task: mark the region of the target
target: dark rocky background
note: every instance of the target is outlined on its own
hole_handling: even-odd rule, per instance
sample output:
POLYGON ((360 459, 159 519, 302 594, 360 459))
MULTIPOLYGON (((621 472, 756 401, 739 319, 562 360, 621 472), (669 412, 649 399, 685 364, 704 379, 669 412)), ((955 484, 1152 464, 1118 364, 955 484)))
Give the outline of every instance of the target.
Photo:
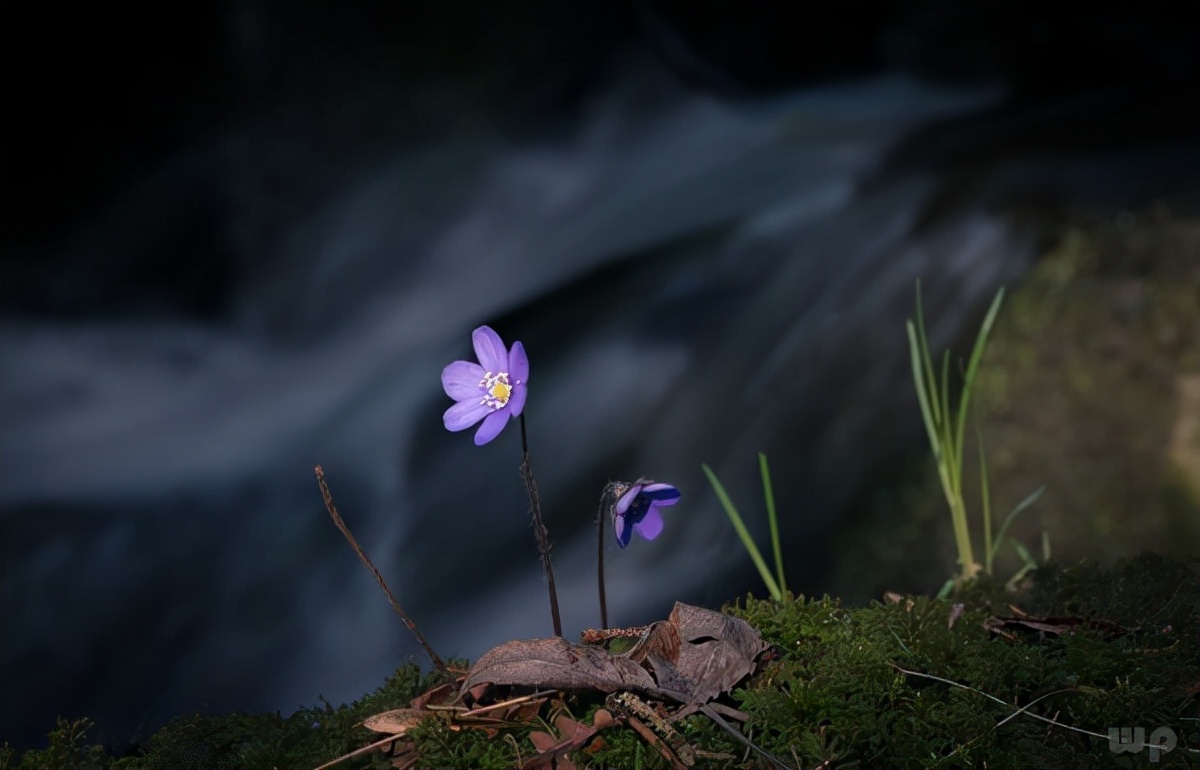
MULTIPOLYGON (((1039 451, 1095 410, 1046 424, 1025 405, 1043 400, 1067 352, 1093 338, 1080 307, 1130 314, 1162 344, 1153 386, 1119 391, 1157 406, 1141 463, 1161 444, 1184 471, 1155 471, 1167 484, 1189 468, 1194 398, 1194 218, 1200 205, 1200 33, 1194 4, 892 3, 207 3, 155 7, 0 4, 0 257, 0 739, 30 745, 59 715, 95 717, 109 742, 128 745, 183 710, 280 709, 359 696, 416 650, 322 512, 310 469, 324 462, 343 512, 443 655, 472 655, 505 638, 549 633, 510 432, 484 450, 441 430, 440 366, 467 353, 470 329, 487 322, 531 351, 531 446, 557 548, 568 635, 595 621, 590 515, 604 481, 647 474, 677 483, 685 492, 661 539, 614 555, 610 599, 617 624, 659 618, 674 598, 716 604, 757 586, 697 467, 711 463, 755 519, 754 451, 772 456, 793 589, 865 599, 883 587, 931 591, 954 567, 938 519, 913 514, 908 481, 922 489, 923 438, 909 384, 902 326, 920 275, 937 346, 968 338, 997 284, 1016 285, 1047 251, 1068 262, 1069 287, 1098 274, 1105 290, 1070 294, 1072 327, 1047 354, 1022 345, 1064 303, 1062 271, 1034 273, 1041 311, 1025 305, 999 355, 1017 374, 987 390, 1005 434, 1036 423, 1039 451), (1169 295, 1129 286, 1164 275, 1169 295), (1063 246, 1070 232, 1095 248, 1063 246)), ((1141 529, 1146 547, 1195 551, 1194 499, 1176 490, 1141 529)), ((1066 555, 1079 532, 1121 533, 1065 512, 1095 499, 1061 492, 1046 525, 1066 555)), ((1010 506, 1043 466, 997 449, 998 473, 1011 473, 1010 506)), ((1096 440, 1070 433, 1081 464, 1096 461, 1096 440)), ((1146 346, 1136 339, 1100 347, 1099 357, 1146 346)), ((1161 493, 1153 483, 1124 510, 1161 493)))

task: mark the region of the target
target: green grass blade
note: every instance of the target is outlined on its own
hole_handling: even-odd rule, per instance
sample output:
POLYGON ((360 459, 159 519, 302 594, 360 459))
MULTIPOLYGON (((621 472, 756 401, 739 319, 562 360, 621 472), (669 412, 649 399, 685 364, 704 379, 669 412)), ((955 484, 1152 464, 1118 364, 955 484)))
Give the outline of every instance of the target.
POLYGON ((940 443, 940 454, 942 462, 947 467, 947 475, 951 483, 950 493, 961 504, 961 459, 958 445, 954 442, 955 430, 951 417, 949 387, 950 355, 948 350, 943 353, 941 373, 941 388, 939 393, 942 403, 941 409, 946 418, 941 424, 940 443))
POLYGON ((1015 592, 1026 575, 1036 569, 1036 564, 1027 563, 1018 570, 1005 584, 1006 590, 1010 592, 1015 592))
POLYGON ((993 560, 994 552, 993 547, 989 482, 982 433, 977 424, 976 429, 980 470, 980 481, 985 563, 985 572, 990 576, 993 571, 993 560))
POLYGON ((770 533, 776 570, 776 577, 781 593, 787 591, 782 558, 782 547, 778 527, 777 514, 767 459, 765 455, 759 451, 758 455, 770 533))
POLYGON ((1014 538, 1011 541, 1013 548, 1026 567, 1036 568, 1036 561, 1026 547, 1014 538))
POLYGON ((908 322, 907 329, 910 346, 910 356, 918 397, 943 491, 950 509, 957 550, 964 575, 973 574, 975 564, 966 519, 965 506, 961 498, 961 467, 954 442, 955 432, 951 416, 949 388, 949 352, 943 353, 940 377, 935 372, 924 323, 919 280, 917 286, 917 323, 908 322))
POLYGON ((923 318, 923 306, 921 298, 919 278, 916 285, 916 314, 917 318, 916 337, 919 347, 919 360, 923 363, 921 378, 929 395, 933 397, 930 402, 932 417, 935 425, 940 425, 943 420, 943 415, 940 411, 940 405, 936 400, 937 388, 932 363, 932 358, 928 346, 928 337, 923 318))
POLYGON ((997 550, 1003 542, 1010 526, 1018 515, 1028 508, 1039 499, 1045 490, 1045 486, 1043 485, 1019 502, 1006 517, 994 539, 994 548, 997 550))
POLYGON ((735 506, 722 485, 707 464, 702 464, 702 468, 727 515, 759 572, 768 591, 776 601, 781 601, 783 597, 780 589, 767 566, 735 506))
POLYGON ((986 315, 975 342, 964 377, 964 383, 959 403, 956 448, 959 454, 959 462, 961 467, 962 437, 965 426, 968 406, 974 379, 985 349, 987 340, 1002 302, 1004 294, 1004 287, 1000 287, 986 315))
POLYGON ((922 359, 922 348, 919 341, 918 333, 914 328, 913 322, 909 321, 907 327, 910 346, 910 358, 913 371, 914 383, 923 420, 935 458, 940 464, 939 453, 938 424, 933 408, 925 377, 925 363, 922 359))
POLYGON ((998 290, 981 325, 963 376, 963 385, 954 411, 950 391, 950 350, 943 351, 940 372, 936 370, 929 349, 928 335, 924 322, 920 280, 916 285, 916 322, 909 320, 906 325, 913 375, 923 419, 938 469, 939 477, 950 510, 958 555, 963 570, 958 580, 970 579, 982 568, 991 574, 996 550, 1004 538, 992 532, 992 517, 986 459, 979 434, 982 514, 984 533, 984 565, 975 562, 963 490, 964 435, 973 384, 992 328, 1003 301, 1004 287, 998 290))

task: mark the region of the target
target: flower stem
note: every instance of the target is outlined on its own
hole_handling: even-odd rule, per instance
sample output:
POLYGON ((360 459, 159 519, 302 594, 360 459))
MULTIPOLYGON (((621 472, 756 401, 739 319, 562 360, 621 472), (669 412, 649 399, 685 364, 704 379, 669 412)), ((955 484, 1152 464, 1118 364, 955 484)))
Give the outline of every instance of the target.
POLYGON ((600 629, 608 629, 605 579, 604 574, 604 523, 606 502, 611 504, 611 490, 613 485, 609 484, 603 492, 598 511, 597 521, 598 529, 598 584, 600 615, 600 629))
POLYGON ((374 576, 394 610, 422 646, 438 671, 448 671, 447 666, 436 653, 411 618, 404 610, 386 583, 383 577, 359 544, 338 512, 333 500, 321 466, 317 464, 315 471, 319 486, 327 511, 340 531, 348 541, 362 562, 374 576))
POLYGON ((529 456, 525 416, 522 413, 519 417, 521 431, 523 458, 520 468, 521 476, 529 495, 534 532, 538 547, 544 573, 547 579, 554 634, 562 638, 561 621, 550 555, 551 549, 547 530, 542 517, 538 489, 531 470, 529 456))

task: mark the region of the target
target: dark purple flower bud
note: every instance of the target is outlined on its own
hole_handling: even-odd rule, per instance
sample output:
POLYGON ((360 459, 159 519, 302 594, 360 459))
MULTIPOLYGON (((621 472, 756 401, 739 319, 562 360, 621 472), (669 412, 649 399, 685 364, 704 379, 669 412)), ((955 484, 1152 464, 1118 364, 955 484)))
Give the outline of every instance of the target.
POLYGON ((613 530, 619 546, 623 548, 628 545, 634 530, 646 540, 654 540, 661 532, 664 526, 659 507, 675 504, 681 497, 679 490, 670 484, 654 482, 646 479, 640 479, 632 485, 618 483, 614 485, 614 493, 620 495, 612 509, 613 530))

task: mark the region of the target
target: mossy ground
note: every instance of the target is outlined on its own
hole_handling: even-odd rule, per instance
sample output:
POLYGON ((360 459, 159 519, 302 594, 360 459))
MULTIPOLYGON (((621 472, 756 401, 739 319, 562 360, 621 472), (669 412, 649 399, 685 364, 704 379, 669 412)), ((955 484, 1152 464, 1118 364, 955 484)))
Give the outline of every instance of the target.
POLYGON ((1142 766, 1147 755, 1112 755, 1106 740, 1055 727, 1025 714, 1008 720, 1020 707, 1070 726, 1105 735, 1110 726, 1172 727, 1180 739, 1179 747, 1158 766, 1200 767, 1200 755, 1185 751, 1200 745, 1200 725, 1193 721, 1200 707, 1200 573, 1197 568, 1148 556, 1125 562, 1110 571, 1088 566, 1043 570, 1033 588, 1019 598, 982 583, 945 602, 921 598, 849 611, 828 600, 794 604, 781 612, 762 602, 750 601, 741 612, 787 653, 779 663, 763 672, 743 696, 743 707, 756 716, 764 746, 782 754, 794 748, 803 766, 911 767, 1074 768, 1142 766), (1106 621, 1135 631, 1112 639, 1110 631, 1082 629, 1073 634, 1042 636, 1032 631, 1010 641, 984 629, 984 619, 1011 613, 1007 603, 1016 601, 1031 615, 1071 616, 1106 621), (969 685, 970 690, 899 672, 898 667, 969 685), (964 611, 951 628, 948 622, 953 603, 963 603, 964 611))
MULTIPOLYGON (((780 603, 749 598, 725 608, 756 626, 776 652, 730 701, 750 715, 745 732, 757 744, 801 768, 1069 768, 1200 767, 1200 643, 1200 565, 1145 554, 1107 569, 1091 565, 1043 569, 1019 596, 982 581, 943 601, 920 597, 850 609, 831 599, 790 598, 780 603), (1113 754, 1106 738, 1072 731, 1070 726, 1106 737, 1109 727, 1172 728, 1178 746, 1150 766, 1148 752, 1113 754), (996 635, 983 626, 988 618, 1011 615, 1010 601, 1034 616, 1068 616, 1098 623, 1059 635, 1013 629, 1014 639, 996 635), (963 604, 963 615, 948 623, 954 603, 963 604), (899 669, 932 675, 967 687, 905 673, 899 669), (1053 719, 1064 726, 1053 726, 1032 715, 1053 719)), ((86 740, 87 721, 62 723, 50 736, 50 748, 27 752, 18 762, 12 751, 0 752, 0 768, 313 768, 378 738, 360 725, 366 716, 401 706, 435 682, 408 663, 375 692, 348 706, 322 705, 284 717, 277 714, 180 717, 126 757, 115 759, 86 740)), ((447 720, 432 717, 411 733, 422 756, 420 767, 508 768, 536 754, 527 734, 534 726, 516 726, 491 736, 478 729, 453 729, 447 720)), ((632 731, 619 726, 604 732, 574 759, 579 767, 664 768, 668 763, 632 731)), ((763 764, 700 714, 676 726, 690 744, 720 759, 700 759, 698 767, 755 767, 763 764)), ((602 698, 584 692, 559 705, 584 722, 602 705, 602 698)), ((349 760, 338 767, 388 768, 389 758, 378 752, 349 760)))
MULTIPOLYGON (((379 689, 352 703, 335 707, 327 702, 283 717, 280 713, 211 715, 197 714, 179 716, 156 733, 143 745, 130 748, 119 757, 111 757, 102 746, 88 742, 89 719, 60 720, 57 728, 48 734, 48 748, 27 751, 18 759, 6 743, 0 750, 0 770, 83 770, 87 768, 154 768, 177 770, 220 770, 226 768, 311 768, 368 743, 379 737, 361 725, 368 716, 409 703, 413 697, 441 681, 435 675, 423 676, 419 666, 412 663, 401 666, 379 689)), ((342 767, 388 767, 378 754, 368 760, 342 767)))

